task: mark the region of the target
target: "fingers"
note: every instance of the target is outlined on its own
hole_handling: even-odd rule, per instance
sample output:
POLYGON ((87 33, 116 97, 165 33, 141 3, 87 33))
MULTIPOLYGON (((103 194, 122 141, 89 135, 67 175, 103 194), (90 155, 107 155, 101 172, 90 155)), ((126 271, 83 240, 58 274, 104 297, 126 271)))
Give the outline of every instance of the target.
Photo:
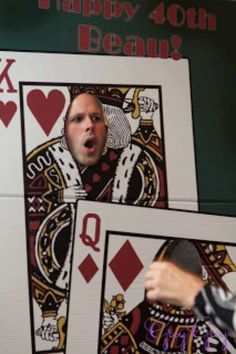
POLYGON ((143 96, 139 98, 139 104, 140 110, 147 113, 149 112, 153 112, 158 109, 158 104, 151 98, 149 97, 145 97, 143 96))
POLYGON ((64 201, 69 203, 73 203, 77 201, 79 199, 84 199, 87 197, 87 193, 83 187, 82 185, 76 185, 69 187, 65 189, 64 188, 63 199, 64 201))
POLYGON ((103 318, 104 324, 108 327, 114 324, 114 319, 112 315, 110 314, 104 313, 103 318))
POLYGON ((146 297, 149 303, 152 303, 157 300, 157 293, 158 281, 158 277, 157 270, 158 266, 155 261, 154 263, 151 264, 148 270, 145 275, 145 287, 147 292, 146 293, 146 297))
POLYGON ((83 189, 79 187, 76 186, 74 191, 75 193, 75 197, 78 199, 85 199, 87 195, 87 192, 83 189))
POLYGON ((151 304, 155 302, 156 300, 157 302, 158 296, 155 290, 152 289, 152 290, 147 291, 146 296, 147 299, 150 304, 151 302, 151 304))
POLYGON ((147 291, 146 293, 146 297, 149 303, 152 303, 158 300, 161 301, 161 286, 159 281, 157 277, 154 276, 152 271, 151 270, 150 275, 147 275, 147 278, 145 283, 145 287, 147 291))
POLYGON ((165 269, 166 269, 165 262, 155 261, 150 266, 147 272, 146 271, 145 279, 148 280, 153 279, 157 279, 155 280, 161 279, 161 276, 164 275, 165 269))
POLYGON ((146 297, 150 301, 159 301, 172 304, 178 306, 186 307, 191 308, 194 304, 195 298, 197 294, 200 290, 203 285, 202 279, 194 275, 183 270, 171 262, 167 261, 159 262, 160 261, 152 263, 147 272, 145 278, 145 287, 147 291, 146 297))
POLYGON ((84 186, 80 185, 78 186, 74 186, 75 195, 77 199, 85 199, 87 195, 87 193, 83 187, 84 186))
POLYGON ((43 326, 36 330, 36 335, 41 337, 44 340, 53 342, 58 340, 59 336, 58 331, 57 333, 57 328, 54 326, 43 326))
POLYGON ((157 300, 162 301, 164 292, 166 291, 166 270, 169 265, 169 262, 162 261, 162 262, 158 261, 154 261, 150 266, 148 270, 145 275, 145 287, 147 292, 146 295, 148 301, 152 303, 152 302, 157 301, 157 300))

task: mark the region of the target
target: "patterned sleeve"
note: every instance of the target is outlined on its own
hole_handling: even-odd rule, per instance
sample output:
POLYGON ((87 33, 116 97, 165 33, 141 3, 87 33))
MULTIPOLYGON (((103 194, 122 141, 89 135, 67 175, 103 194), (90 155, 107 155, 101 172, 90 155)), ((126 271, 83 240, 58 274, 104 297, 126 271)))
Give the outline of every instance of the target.
POLYGON ((221 330, 227 331, 230 335, 235 336, 236 334, 236 296, 232 294, 232 293, 208 284, 202 288, 201 292, 196 297, 194 310, 197 315, 202 318, 206 318, 207 317, 213 321, 221 330))

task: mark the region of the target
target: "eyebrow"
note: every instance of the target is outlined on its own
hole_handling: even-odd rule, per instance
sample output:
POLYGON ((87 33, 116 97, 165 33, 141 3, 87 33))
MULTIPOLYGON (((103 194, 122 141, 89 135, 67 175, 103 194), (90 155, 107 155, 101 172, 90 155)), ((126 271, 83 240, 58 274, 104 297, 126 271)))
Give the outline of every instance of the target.
MULTIPOLYGON (((67 119, 71 119, 84 116, 86 114, 82 112, 80 113, 76 113, 72 115, 69 114, 67 118, 67 119)), ((104 117, 104 114, 102 112, 98 111, 93 111, 95 112, 89 113, 89 116, 97 115, 101 116, 105 121, 104 117)))

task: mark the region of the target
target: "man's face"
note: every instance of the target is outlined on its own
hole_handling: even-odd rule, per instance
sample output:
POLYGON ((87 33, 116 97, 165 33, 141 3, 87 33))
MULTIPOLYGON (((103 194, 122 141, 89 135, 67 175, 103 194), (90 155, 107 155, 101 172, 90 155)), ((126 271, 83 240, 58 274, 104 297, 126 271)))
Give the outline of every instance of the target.
POLYGON ((90 166, 96 164, 102 155, 106 140, 107 130, 102 109, 94 95, 85 93, 78 96, 73 100, 66 119, 65 126, 65 133, 67 144, 72 155, 78 165, 85 166, 90 166))

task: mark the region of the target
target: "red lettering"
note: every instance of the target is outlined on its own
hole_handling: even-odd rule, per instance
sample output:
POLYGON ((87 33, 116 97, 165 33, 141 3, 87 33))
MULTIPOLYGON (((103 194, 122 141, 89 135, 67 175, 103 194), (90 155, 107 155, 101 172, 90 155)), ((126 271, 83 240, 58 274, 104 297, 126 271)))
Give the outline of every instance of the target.
POLYGON ((84 0, 83 15, 87 17, 90 17, 92 15, 99 15, 101 13, 102 9, 102 5, 100 0, 84 0))
POLYGON ((133 18, 137 11, 140 5, 141 4, 137 4, 135 8, 133 7, 131 3, 127 2, 123 2, 123 4, 122 2, 123 8, 126 13, 127 17, 126 16, 125 21, 129 21, 133 18))
POLYGON ((153 57, 168 58, 169 54, 169 44, 167 40, 159 40, 159 52, 157 49, 157 42, 156 40, 152 38, 148 38, 147 41, 147 53, 149 57, 153 57))
POLYGON ((111 4, 109 0, 108 2, 106 1, 104 5, 104 17, 107 21, 108 20, 112 18, 112 13, 111 4))
POLYGON ((124 54, 128 56, 144 56, 145 54, 144 41, 141 37, 132 35, 126 37, 126 40, 131 42, 126 43, 123 48, 124 54))
POLYGON ((181 27, 184 24, 185 20, 185 14, 184 10, 181 6, 174 4, 168 8, 167 15, 168 23, 169 21, 170 25, 177 27, 181 27))
POLYGON ((62 4, 62 7, 63 11, 67 12, 71 12, 72 11, 71 6, 71 1, 69 0, 64 0, 62 4))
POLYGON ((210 30, 211 31, 215 31, 216 29, 216 18, 215 16, 211 14, 207 14, 207 13, 206 9, 202 8, 200 8, 199 11, 199 29, 205 30, 206 29, 210 30))
POLYGON ((168 58, 169 54, 169 42, 166 40, 160 40, 159 43, 159 57, 165 59, 163 58, 168 58))
POLYGON ((216 31, 216 16, 212 14, 208 14, 208 29, 211 31, 216 31))
POLYGON ((49 9, 50 7, 50 0, 38 0, 38 7, 41 9, 49 9))
POLYGON ((149 18, 151 18, 154 22, 156 24, 164 24, 165 20, 164 13, 164 4, 163 2, 159 4, 155 9, 149 16, 149 18))
POLYGON ((191 8, 187 10, 186 14, 187 20, 187 24, 189 28, 193 29, 197 28, 196 19, 196 10, 193 8, 191 8))
MULTIPOLYGON (((63 12, 64 11, 68 13, 69 12, 77 13, 81 13, 81 1, 79 0, 63 0, 62 5, 63 12)), ((57 0, 57 9, 60 10, 60 0, 57 0)))
POLYGON ((202 30, 207 30, 205 29, 212 30, 210 31, 216 30, 216 18, 213 14, 208 14, 205 8, 200 8, 197 14, 196 9, 192 8, 187 10, 186 15, 187 20, 187 24, 189 28, 194 29, 198 28, 202 30))
POLYGON ((111 54, 120 54, 121 50, 122 42, 121 37, 114 33, 110 33, 106 35, 105 36, 103 40, 103 46, 106 53, 111 54))
POLYGON ((200 8, 199 11, 199 29, 205 30, 207 27, 207 13, 206 9, 202 8, 200 8))
POLYGON ((73 13, 81 13, 81 1, 79 0, 73 0, 73 13))
MULTIPOLYGON (((18 90, 14 89, 13 85, 9 76, 9 74, 8 72, 11 66, 15 61, 14 59, 6 59, 7 64, 3 70, 0 75, 0 85, 5 78, 8 88, 7 92, 12 93, 17 91, 18 90)), ((0 92, 4 92, 5 91, 1 88, 0 87, 0 92)), ((0 60, 1 62, 1 58, 0 60)))
POLYGON ((182 41, 181 37, 177 35, 172 35, 170 41, 171 39, 171 43, 173 47, 173 52, 171 53, 171 57, 175 60, 179 60, 181 57, 181 55, 179 51, 179 48, 182 42, 182 41))
POLYGON ((122 14, 122 7, 121 3, 120 3, 116 1, 112 1, 108 0, 109 1, 105 1, 104 8, 104 18, 109 20, 110 19, 114 17, 115 18, 119 18, 122 14))
POLYGON ((121 38, 117 33, 109 33, 104 36, 99 28, 95 26, 89 25, 80 25, 78 28, 78 50, 84 52, 89 52, 96 53, 103 49, 105 53, 115 55, 119 54, 123 54, 129 56, 139 56, 158 57, 164 59, 170 57, 176 60, 180 59, 182 57, 179 49, 182 42, 181 37, 177 35, 173 35, 170 40, 163 39, 157 40, 153 38, 149 38, 145 41, 142 37, 138 36, 132 35, 127 36, 123 42, 121 38), (172 46, 172 50, 170 54, 171 45, 172 46))
POLYGON ((186 24, 188 28, 193 29, 197 29, 215 31, 216 29, 216 16, 210 13, 207 13, 207 10, 205 8, 201 8, 197 9, 192 7, 186 10, 180 5, 174 4, 170 5, 167 9, 165 8, 166 4, 162 1, 149 16, 156 24, 163 25, 166 21, 172 26, 176 27, 180 27, 186 24))
POLYGON ((97 247, 97 245, 100 239, 100 226, 101 222, 100 218, 97 214, 91 213, 84 215, 82 230, 80 237, 82 241, 86 246, 90 247, 95 251, 99 252, 100 250, 101 249, 97 247), (93 220, 95 223, 94 235, 88 235, 88 233, 87 228, 88 230, 88 224, 91 224, 92 222, 93 220))
POLYGON ((89 25, 80 25, 78 28, 78 34, 79 32, 78 41, 78 47, 80 51, 84 51, 96 53, 100 51, 101 49, 102 32, 95 26, 89 25))
POLYGON ((153 57, 158 57, 156 45, 156 40, 153 38, 148 38, 147 41, 147 48, 148 56, 153 57))

